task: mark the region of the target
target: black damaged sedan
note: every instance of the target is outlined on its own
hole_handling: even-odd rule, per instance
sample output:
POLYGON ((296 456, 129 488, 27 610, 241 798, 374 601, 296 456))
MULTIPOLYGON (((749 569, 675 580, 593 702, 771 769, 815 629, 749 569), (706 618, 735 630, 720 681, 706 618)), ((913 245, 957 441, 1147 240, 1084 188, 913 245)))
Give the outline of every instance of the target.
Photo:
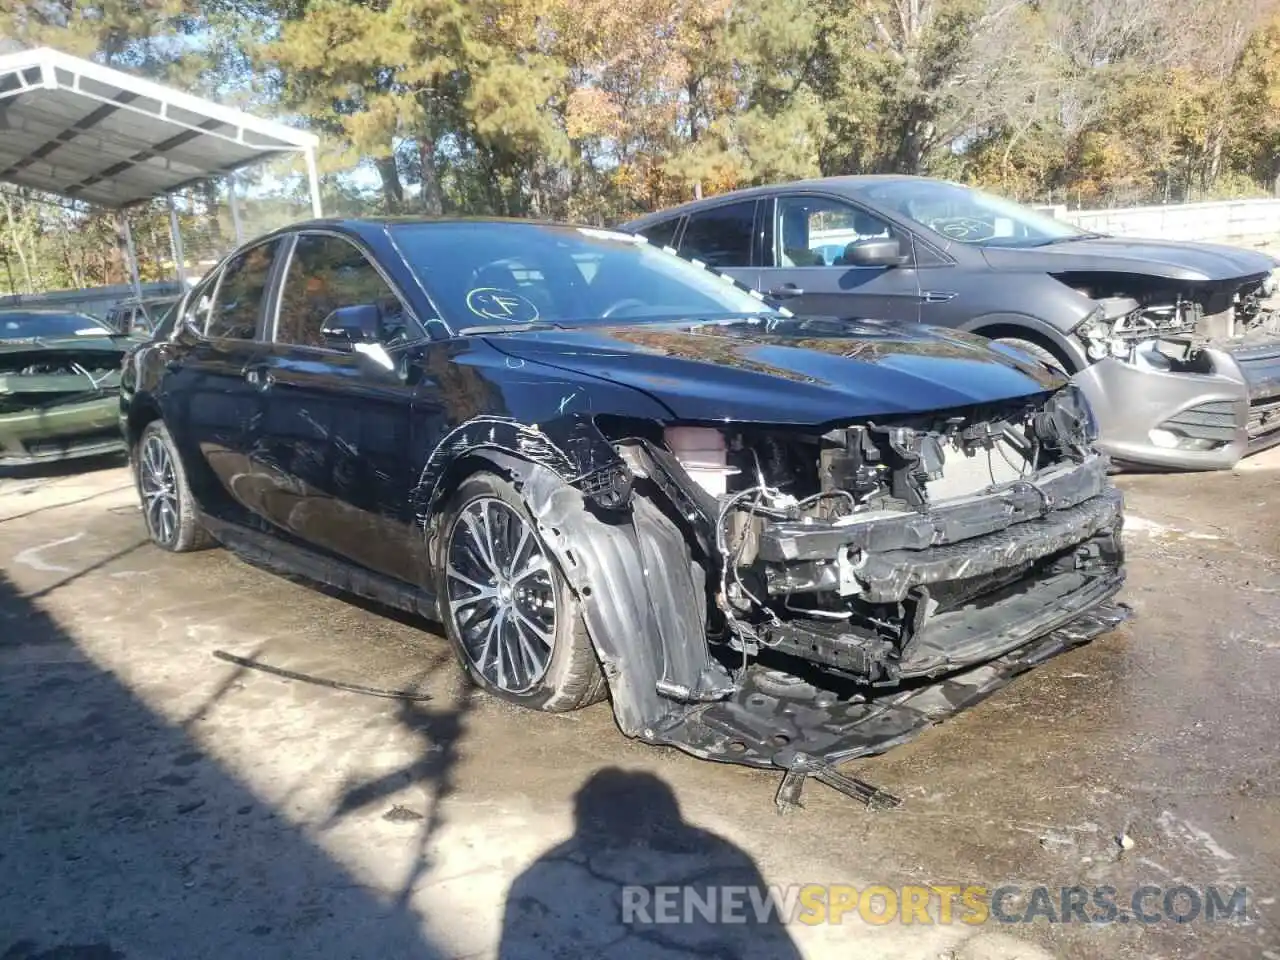
POLYGON ((1123 582, 1122 501, 1093 445, 1093 416, 1079 392, 1019 352, 999 352, 972 335, 927 327, 792 317, 726 278, 624 234, 565 226, 503 221, 324 221, 297 225, 242 246, 184 298, 172 328, 131 356, 122 379, 122 420, 150 538, 172 552, 218 543, 252 557, 440 621, 465 670, 488 692, 533 709, 566 711, 608 696, 623 733, 711 758, 818 775, 856 793, 828 764, 882 750, 996 689, 1016 674, 1119 623, 1125 611, 1111 601, 1123 582))

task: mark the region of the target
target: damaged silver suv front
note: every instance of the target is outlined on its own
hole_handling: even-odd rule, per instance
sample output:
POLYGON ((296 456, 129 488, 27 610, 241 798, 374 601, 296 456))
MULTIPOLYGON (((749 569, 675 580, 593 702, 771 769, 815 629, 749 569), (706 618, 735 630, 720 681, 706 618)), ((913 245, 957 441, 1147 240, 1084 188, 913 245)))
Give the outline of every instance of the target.
POLYGON ((1098 305, 1074 332, 1094 364, 1075 376, 1106 424, 1101 444, 1116 460, 1182 469, 1230 467, 1243 456, 1280 443, 1280 301, 1277 272, 1231 282, 1176 286, 1132 277, 1135 296, 1107 295, 1126 286, 1116 279, 1104 289, 1081 288, 1098 305))

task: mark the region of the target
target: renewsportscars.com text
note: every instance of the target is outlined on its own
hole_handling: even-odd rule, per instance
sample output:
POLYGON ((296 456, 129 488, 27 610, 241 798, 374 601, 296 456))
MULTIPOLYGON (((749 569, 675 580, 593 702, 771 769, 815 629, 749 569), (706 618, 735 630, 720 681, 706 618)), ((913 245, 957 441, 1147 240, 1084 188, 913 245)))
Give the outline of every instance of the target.
POLYGON ((1250 893, 1247 887, 1140 886, 1125 892, 1109 886, 1062 886, 908 885, 899 887, 808 884, 804 885, 630 886, 622 887, 622 922, 631 925, 711 923, 733 924, 798 923, 810 925, 855 922, 882 925, 897 922, 905 924, 1066 923, 1106 924, 1135 922, 1139 924, 1244 921, 1249 915, 1250 893))

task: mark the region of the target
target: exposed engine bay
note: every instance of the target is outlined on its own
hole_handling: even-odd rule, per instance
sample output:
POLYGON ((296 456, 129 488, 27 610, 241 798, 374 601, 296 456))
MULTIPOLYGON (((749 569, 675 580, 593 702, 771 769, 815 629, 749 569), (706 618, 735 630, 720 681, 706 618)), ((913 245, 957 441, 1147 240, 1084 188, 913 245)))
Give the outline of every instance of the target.
POLYGON ((659 481, 694 531, 709 586, 707 623, 710 640, 746 663, 783 654, 845 681, 890 686, 914 677, 934 676, 996 657, 1115 592, 1121 583, 1121 496, 1107 483, 1105 458, 1091 451, 1094 424, 1073 387, 1048 397, 1026 398, 987 408, 942 412, 912 419, 858 424, 816 435, 745 427, 667 427, 661 444, 619 445, 634 474, 659 481))
POLYGON ((43 408, 54 405, 77 402, 102 396, 108 390, 118 386, 120 373, 119 356, 100 350, 78 352, 74 351, 33 350, 0 355, 0 413, 43 408))
POLYGON ((839 775, 830 764, 886 750, 1003 686, 1015 675, 1124 621, 1128 613, 1110 601, 1123 585, 1122 498, 1107 476, 1108 459, 1094 451, 1092 416, 1075 386, 980 407, 855 423, 821 433, 747 425, 605 425, 625 466, 566 490, 539 466, 523 487, 539 523, 569 546, 561 555, 612 685, 615 716, 625 733, 704 757, 791 771, 778 798, 781 808, 796 799, 803 776, 812 775, 865 802, 877 802, 873 788, 839 775), (647 595, 649 607, 598 602, 591 584, 607 584, 610 596, 647 595), (647 634, 661 640, 653 650, 613 640, 647 634), (617 509, 629 510, 633 534, 606 517, 617 509), (608 508, 600 517, 583 508, 588 500, 608 508), (634 551, 643 559, 634 565, 620 562, 634 551))
POLYGON ((1083 342, 1090 360, 1097 361, 1109 356, 1134 362, 1140 352, 1168 363, 1171 369, 1185 368, 1200 373, 1197 357, 1207 345, 1223 348, 1247 344, 1255 338, 1280 336, 1280 282, 1274 274, 1201 284, 1178 284, 1164 279, 1142 275, 1102 274, 1059 277, 1098 304, 1094 311, 1074 330, 1083 342))

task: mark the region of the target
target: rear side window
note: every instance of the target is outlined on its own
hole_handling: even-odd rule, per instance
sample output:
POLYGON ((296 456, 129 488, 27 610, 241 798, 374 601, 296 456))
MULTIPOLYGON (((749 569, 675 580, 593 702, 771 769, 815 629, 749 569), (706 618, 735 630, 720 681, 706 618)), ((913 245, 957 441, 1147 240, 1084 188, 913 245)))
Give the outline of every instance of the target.
POLYGON ((697 259, 712 267, 746 267, 751 265, 754 229, 755 200, 749 200, 717 207, 689 215, 678 253, 683 257, 697 259))
POLYGON ((638 232, 652 244, 659 247, 674 246, 674 241, 681 218, 676 217, 652 225, 638 232))
POLYGON ((366 256, 351 243, 336 236, 321 234, 304 234, 298 238, 284 284, 278 316, 275 338, 277 342, 305 346, 341 348, 324 333, 326 320, 338 309, 357 306, 375 306, 379 319, 378 341, 387 345, 409 339, 416 332, 399 299, 366 256))
POLYGON ((252 247, 232 259, 226 266, 213 303, 208 309, 205 333, 209 338, 250 340, 254 338, 266 295, 272 265, 281 241, 277 239, 252 247))

